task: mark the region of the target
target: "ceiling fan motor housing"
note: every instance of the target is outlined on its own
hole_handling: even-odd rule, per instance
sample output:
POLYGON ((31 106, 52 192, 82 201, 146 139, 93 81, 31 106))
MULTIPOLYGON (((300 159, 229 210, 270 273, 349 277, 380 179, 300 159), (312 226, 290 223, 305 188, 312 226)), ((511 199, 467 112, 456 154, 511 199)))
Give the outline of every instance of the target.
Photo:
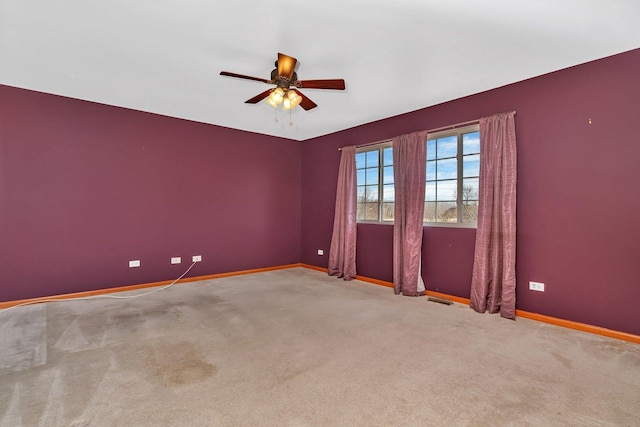
POLYGON ((296 71, 293 73, 291 79, 288 79, 286 76, 278 75, 278 71, 277 68, 271 71, 271 81, 279 87, 284 89, 288 89, 292 84, 297 87, 302 87, 298 80, 296 71))

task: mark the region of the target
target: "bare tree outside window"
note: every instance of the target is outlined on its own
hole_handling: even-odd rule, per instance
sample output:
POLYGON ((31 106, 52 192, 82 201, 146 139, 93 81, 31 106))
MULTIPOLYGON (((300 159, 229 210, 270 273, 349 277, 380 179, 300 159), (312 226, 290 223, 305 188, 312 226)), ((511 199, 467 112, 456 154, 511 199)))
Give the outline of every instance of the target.
POLYGON ((378 208, 379 204, 378 199, 379 199, 377 191, 374 191, 374 186, 363 186, 358 188, 357 205, 357 219, 361 220, 378 221, 378 208))
MULTIPOLYGON (((463 186, 462 195, 461 201, 462 201, 463 210, 462 214, 464 223, 477 221, 478 199, 478 188, 468 184, 463 186)), ((456 200, 457 198, 457 190, 456 192, 456 200)))

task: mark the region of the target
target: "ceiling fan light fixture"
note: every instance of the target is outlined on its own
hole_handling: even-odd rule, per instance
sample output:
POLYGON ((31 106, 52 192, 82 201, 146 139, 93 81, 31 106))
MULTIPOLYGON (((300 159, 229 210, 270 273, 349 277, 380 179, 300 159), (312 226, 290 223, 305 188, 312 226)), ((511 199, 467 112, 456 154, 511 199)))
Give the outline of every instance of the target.
POLYGON ((275 108, 279 108, 277 106, 283 102, 285 93, 284 93, 283 89, 278 87, 271 92, 266 102, 270 105, 275 108))
POLYGON ((291 90, 290 89, 287 93, 287 97, 292 101, 295 101, 301 98, 295 91, 291 90))
POLYGON ((266 103, 272 106, 272 107, 277 109, 278 108, 278 104, 273 100, 271 96, 267 98, 266 103))
POLYGON ((283 89, 279 87, 272 92, 271 96, 273 96, 274 101, 278 103, 279 104, 281 103, 284 97, 285 93, 283 89))
POLYGON ((301 98, 295 91, 291 90, 288 90, 285 98, 283 102, 283 110, 289 110, 294 108, 299 105, 302 100, 302 96, 301 98))

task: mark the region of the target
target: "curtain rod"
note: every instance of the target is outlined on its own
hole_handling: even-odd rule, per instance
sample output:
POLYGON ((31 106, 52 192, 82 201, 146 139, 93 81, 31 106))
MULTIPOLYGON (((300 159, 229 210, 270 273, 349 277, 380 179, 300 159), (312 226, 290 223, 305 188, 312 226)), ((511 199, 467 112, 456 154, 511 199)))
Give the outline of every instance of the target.
MULTIPOLYGON (((427 130, 428 133, 432 133, 446 130, 458 128, 459 127, 477 123, 481 120, 480 119, 470 120, 471 121, 462 122, 451 125, 441 127, 433 129, 427 130)), ((356 148, 360 148, 368 146, 375 145, 382 143, 391 141, 393 137, 391 138, 385 139, 373 142, 366 143, 364 144, 356 145, 356 148)), ((338 150, 339 151, 343 150, 341 146, 338 150)), ((516 111, 512 111, 512 113, 516 114, 516 111)))

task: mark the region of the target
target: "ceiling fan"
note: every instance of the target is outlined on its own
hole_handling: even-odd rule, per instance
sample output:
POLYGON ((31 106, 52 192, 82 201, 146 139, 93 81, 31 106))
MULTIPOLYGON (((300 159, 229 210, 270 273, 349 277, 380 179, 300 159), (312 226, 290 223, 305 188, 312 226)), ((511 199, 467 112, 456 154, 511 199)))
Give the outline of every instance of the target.
POLYGON ((278 59, 275 63, 276 68, 271 73, 270 79, 266 79, 239 74, 225 71, 221 71, 220 75, 244 79, 257 81, 269 84, 276 84, 275 88, 268 89, 245 102, 251 104, 255 104, 266 98, 268 103, 272 106, 277 109, 278 105, 282 104, 282 109, 290 110, 299 104, 305 110, 309 110, 318 106, 314 102, 297 89, 320 89, 345 90, 345 81, 341 79, 305 80, 299 80, 295 71, 297 59, 278 52, 278 59))

